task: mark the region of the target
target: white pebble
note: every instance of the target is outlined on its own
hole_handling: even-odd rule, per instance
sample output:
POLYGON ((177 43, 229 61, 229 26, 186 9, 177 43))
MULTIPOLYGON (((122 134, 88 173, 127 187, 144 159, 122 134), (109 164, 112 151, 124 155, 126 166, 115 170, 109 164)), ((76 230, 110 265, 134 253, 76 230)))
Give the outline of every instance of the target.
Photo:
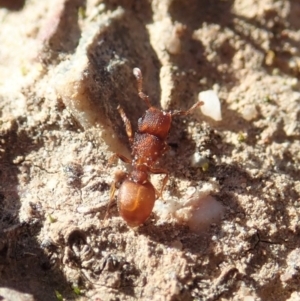
POLYGON ((210 224, 219 222, 222 217, 224 212, 224 208, 221 203, 217 201, 214 197, 208 195, 208 196, 198 199, 198 203, 196 207, 191 212, 190 218, 187 223, 191 231, 198 233, 200 233, 207 228, 210 224))
POLYGON ((201 110, 203 114, 217 121, 223 120, 222 119, 221 110, 221 106, 220 101, 215 91, 211 90, 206 90, 208 91, 203 91, 199 93, 198 98, 199 100, 204 102, 204 105, 201 106, 201 110))
POLYGON ((256 108, 255 105, 248 105, 244 107, 242 111, 242 115, 245 120, 250 121, 257 118, 258 113, 256 108))

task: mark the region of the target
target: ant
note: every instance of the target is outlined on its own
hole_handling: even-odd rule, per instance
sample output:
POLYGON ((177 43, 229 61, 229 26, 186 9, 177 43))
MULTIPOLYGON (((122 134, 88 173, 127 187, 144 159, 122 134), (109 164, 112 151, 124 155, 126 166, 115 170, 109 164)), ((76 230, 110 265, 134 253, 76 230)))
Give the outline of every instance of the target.
MULTIPOLYGON (((132 160, 118 153, 114 154, 110 160, 110 162, 118 158, 132 166, 132 170, 128 173, 126 173, 124 182, 120 186, 117 198, 119 213, 129 226, 134 227, 138 226, 144 223, 151 214, 156 199, 161 196, 168 179, 168 172, 163 169, 155 167, 155 163, 166 151, 168 147, 166 140, 170 130, 172 117, 178 115, 184 116, 189 114, 195 109, 204 103, 199 101, 186 111, 163 111, 151 106, 149 98, 142 90, 143 80, 142 73, 139 68, 134 68, 133 73, 136 78, 138 87, 138 95, 146 104, 148 108, 143 116, 138 121, 138 131, 133 135, 131 124, 124 111, 119 105, 117 108, 124 123, 126 131, 132 150, 132 160), (156 190, 150 181, 149 177, 149 173, 156 174, 165 174, 160 193, 156 190)), ((113 183, 111 188, 109 205, 113 200, 116 188, 116 183, 113 183)))

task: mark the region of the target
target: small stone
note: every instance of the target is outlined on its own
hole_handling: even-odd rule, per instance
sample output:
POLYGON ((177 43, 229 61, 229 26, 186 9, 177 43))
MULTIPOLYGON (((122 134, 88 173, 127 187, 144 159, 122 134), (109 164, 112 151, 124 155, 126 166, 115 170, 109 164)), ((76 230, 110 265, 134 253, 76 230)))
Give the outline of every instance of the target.
POLYGON ((257 110, 255 106, 256 105, 248 105, 244 107, 242 111, 242 116, 245 120, 250 121, 257 118, 258 114, 257 110))

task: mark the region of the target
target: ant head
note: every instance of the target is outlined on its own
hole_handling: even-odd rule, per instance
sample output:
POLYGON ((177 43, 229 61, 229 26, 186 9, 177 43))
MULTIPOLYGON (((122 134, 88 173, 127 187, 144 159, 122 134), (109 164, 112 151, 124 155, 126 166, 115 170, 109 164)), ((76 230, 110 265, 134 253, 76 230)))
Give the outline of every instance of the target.
POLYGON ((169 132, 171 125, 171 113, 162 111, 154 107, 150 107, 145 113, 143 117, 138 120, 138 129, 140 133, 147 133, 155 136, 163 140, 165 140, 169 132))

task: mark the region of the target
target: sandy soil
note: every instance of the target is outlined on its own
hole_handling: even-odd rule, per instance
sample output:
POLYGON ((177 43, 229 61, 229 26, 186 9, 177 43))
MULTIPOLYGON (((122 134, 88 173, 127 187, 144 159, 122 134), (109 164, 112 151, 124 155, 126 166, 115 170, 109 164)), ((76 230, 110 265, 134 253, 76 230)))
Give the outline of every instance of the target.
MULTIPOLYGON (((299 171, 300 105, 300 2, 296 0, 254 0, 196 1, 172 0, 134 1, 66 0, 48 1, 28 0, 0 1, 0 243, 0 296, 7 300, 246 300, 300 300, 300 176, 299 171), (169 180, 161 201, 157 200, 154 212, 143 226, 131 230, 120 217, 115 203, 111 208, 108 219, 104 220, 111 185, 118 170, 126 170, 126 164, 108 165, 108 159, 116 152, 129 155, 128 142, 122 121, 116 109, 120 103, 136 130, 138 118, 145 112, 145 104, 138 98, 135 79, 132 73, 133 66, 143 70, 145 89, 154 105, 166 109, 187 109, 195 102, 200 91, 214 89, 221 99, 223 120, 218 123, 198 112, 190 116, 174 118, 168 141, 170 148, 157 165, 169 171, 169 180), (222 219, 210 219, 209 226, 194 229, 184 215, 185 209, 192 218, 199 207, 184 205, 192 190, 200 193, 205 190, 223 209, 222 219)), ((159 188, 161 177, 157 176, 151 180, 159 188)))

